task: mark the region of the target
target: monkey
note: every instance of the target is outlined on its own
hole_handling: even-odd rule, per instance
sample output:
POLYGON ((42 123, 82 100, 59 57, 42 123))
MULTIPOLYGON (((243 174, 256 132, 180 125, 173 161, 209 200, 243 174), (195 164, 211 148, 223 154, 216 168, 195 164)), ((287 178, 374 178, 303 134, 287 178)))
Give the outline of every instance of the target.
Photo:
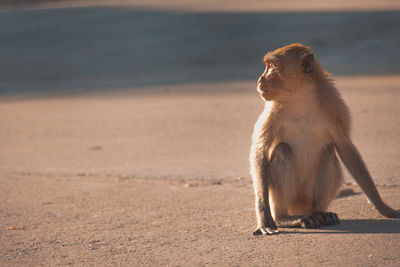
POLYGON ((330 73, 319 63, 311 48, 299 43, 295 43, 266 54, 263 59, 266 66, 257 83, 257 91, 265 102, 265 107, 255 123, 250 154, 250 169, 254 187, 256 208, 257 226, 254 235, 273 235, 279 233, 278 227, 289 228, 316 228, 337 225, 340 221, 336 213, 328 212, 328 208, 343 183, 343 175, 339 159, 342 161, 360 187, 377 210, 384 216, 391 218, 400 218, 400 211, 392 209, 382 199, 360 154, 350 138, 350 113, 334 83, 330 73))

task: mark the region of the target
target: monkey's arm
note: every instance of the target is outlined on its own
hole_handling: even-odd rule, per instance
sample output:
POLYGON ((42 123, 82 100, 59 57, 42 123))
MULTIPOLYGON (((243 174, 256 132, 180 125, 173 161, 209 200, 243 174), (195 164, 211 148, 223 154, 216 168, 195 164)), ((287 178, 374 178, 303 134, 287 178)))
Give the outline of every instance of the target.
POLYGON ((262 152, 258 150, 258 152, 253 153, 254 158, 252 161, 252 172, 254 184, 256 205, 257 229, 252 233, 255 235, 261 235, 259 234, 267 235, 278 234, 279 232, 275 223, 271 215, 270 207, 269 203, 268 182, 268 164, 266 161, 262 152))
POLYGON ((361 156, 357 149, 351 141, 349 137, 345 136, 341 136, 340 138, 335 138, 337 139, 335 143, 337 151, 341 159, 347 168, 368 198, 373 204, 378 211, 384 216, 391 218, 400 218, 400 212, 393 209, 383 202, 365 164, 363 161, 361 156))

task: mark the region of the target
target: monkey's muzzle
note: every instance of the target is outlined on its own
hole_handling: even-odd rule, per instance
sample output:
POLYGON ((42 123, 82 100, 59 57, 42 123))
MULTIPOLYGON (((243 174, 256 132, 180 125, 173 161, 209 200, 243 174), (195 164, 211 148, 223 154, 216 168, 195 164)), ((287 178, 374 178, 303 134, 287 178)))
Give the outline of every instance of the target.
POLYGON ((266 85, 267 81, 267 80, 264 75, 261 75, 259 79, 258 78, 257 87, 257 91, 260 93, 264 93, 268 91, 267 84, 266 85))

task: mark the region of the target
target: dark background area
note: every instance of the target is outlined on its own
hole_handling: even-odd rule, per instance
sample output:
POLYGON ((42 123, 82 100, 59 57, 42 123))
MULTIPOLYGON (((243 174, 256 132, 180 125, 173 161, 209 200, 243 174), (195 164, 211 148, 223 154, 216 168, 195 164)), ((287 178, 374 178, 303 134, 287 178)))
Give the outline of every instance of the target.
POLYGON ((235 80, 256 80, 263 69, 262 57, 266 52, 290 43, 299 42, 311 46, 322 64, 335 75, 400 74, 400 11, 278 12, 248 13, 187 12, 147 10, 130 7, 78 7, 71 8, 32 10, 17 10, 0 13, 0 97, 28 93, 53 93, 77 90, 109 90, 151 85, 167 85, 185 83, 219 82, 235 80))

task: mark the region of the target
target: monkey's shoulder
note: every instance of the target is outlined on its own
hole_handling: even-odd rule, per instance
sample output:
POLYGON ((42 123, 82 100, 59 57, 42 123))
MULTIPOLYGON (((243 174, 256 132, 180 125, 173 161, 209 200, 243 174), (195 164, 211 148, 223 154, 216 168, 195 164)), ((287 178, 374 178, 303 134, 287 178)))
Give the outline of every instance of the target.
POLYGON ((349 134, 351 126, 351 116, 350 111, 348 107, 342 98, 339 92, 331 82, 329 86, 323 87, 318 90, 317 98, 319 103, 318 105, 320 110, 326 117, 327 121, 333 125, 336 130, 343 130, 345 134, 349 134))

